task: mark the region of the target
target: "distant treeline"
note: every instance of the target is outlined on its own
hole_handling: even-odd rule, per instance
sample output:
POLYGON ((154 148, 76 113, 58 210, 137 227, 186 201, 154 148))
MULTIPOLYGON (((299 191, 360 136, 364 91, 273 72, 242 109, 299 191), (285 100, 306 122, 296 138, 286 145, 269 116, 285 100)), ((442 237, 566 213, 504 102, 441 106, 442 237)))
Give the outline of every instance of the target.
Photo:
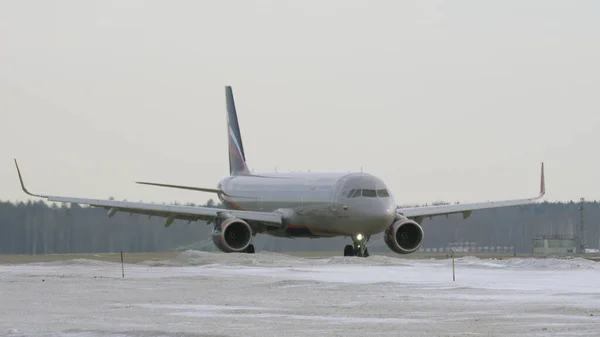
MULTIPOLYGON (((122 250, 126 252, 145 252, 190 249, 215 250, 210 239, 211 226, 201 222, 175 221, 169 228, 164 228, 164 219, 120 212, 109 219, 106 209, 59 204, 48 205, 42 201, 32 202, 23 203, 0 202, 0 254, 23 254, 117 252, 122 250)), ((525 206, 476 211, 468 218, 463 220, 462 215, 441 216, 423 220, 423 225, 425 232, 424 247, 435 248, 442 247, 453 241, 471 241, 483 246, 514 246, 517 253, 527 253, 532 251, 532 237, 540 235, 579 235, 580 203, 571 201, 565 202, 543 203, 525 206)), ((342 251, 345 244, 349 243, 349 239, 343 238, 319 239, 289 239, 258 235, 255 241, 256 251, 342 251)), ((597 249, 600 236, 600 202, 584 202, 588 247, 597 249)), ((388 250, 379 234, 371 238, 369 249, 373 252, 388 250)), ((206 207, 222 207, 210 199, 206 207)))

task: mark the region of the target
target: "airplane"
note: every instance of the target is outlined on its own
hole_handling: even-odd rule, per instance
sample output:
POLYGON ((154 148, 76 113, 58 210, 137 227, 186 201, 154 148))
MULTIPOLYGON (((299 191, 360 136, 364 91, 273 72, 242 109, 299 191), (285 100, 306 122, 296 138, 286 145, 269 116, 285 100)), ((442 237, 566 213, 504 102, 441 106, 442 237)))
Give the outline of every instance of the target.
POLYGON ((26 194, 53 202, 82 204, 107 209, 109 218, 118 212, 142 214, 166 218, 165 227, 170 226, 174 220, 203 221, 213 226, 211 237, 216 247, 226 253, 255 253, 253 238, 258 234, 290 238, 327 238, 343 236, 351 238, 352 242, 344 247, 343 256, 369 257, 367 244, 371 236, 383 232, 384 241, 390 250, 399 254, 410 254, 418 250, 424 238, 424 231, 421 225, 424 219, 437 216, 462 213, 464 219, 470 216, 472 211, 485 209, 532 204, 545 195, 544 162, 541 163, 541 178, 539 195, 532 198, 504 200, 462 204, 453 204, 413 207, 400 207, 396 203, 392 192, 381 179, 368 173, 302 172, 291 172, 252 173, 248 168, 233 95, 232 86, 225 86, 229 164, 230 174, 218 182, 217 188, 207 188, 148 182, 135 182, 139 184, 212 193, 217 195, 224 208, 156 204, 47 195, 30 193, 26 188, 16 159, 15 164, 22 189, 26 194))

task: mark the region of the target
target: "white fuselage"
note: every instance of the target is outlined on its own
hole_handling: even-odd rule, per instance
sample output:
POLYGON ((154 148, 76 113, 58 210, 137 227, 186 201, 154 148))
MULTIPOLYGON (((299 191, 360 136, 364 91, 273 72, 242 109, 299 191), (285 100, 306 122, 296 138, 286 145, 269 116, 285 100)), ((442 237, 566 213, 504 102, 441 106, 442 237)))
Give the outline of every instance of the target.
POLYGON ((278 236, 308 237, 352 236, 359 233, 369 235, 381 232, 391 225, 396 215, 396 204, 393 197, 381 180, 371 175, 362 173, 269 173, 231 176, 224 179, 219 183, 219 187, 226 195, 220 198, 227 208, 233 209, 270 212, 278 210, 292 211, 293 215, 283 229, 266 233, 278 236))

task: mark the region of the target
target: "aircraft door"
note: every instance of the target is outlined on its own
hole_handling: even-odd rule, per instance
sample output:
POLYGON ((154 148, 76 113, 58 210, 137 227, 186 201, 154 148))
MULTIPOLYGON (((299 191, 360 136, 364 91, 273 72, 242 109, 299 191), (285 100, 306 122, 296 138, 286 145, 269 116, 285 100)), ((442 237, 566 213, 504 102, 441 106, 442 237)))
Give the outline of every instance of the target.
POLYGON ((340 204, 340 202, 344 202, 340 199, 342 199, 342 195, 344 187, 344 182, 346 181, 340 181, 339 183, 335 185, 334 189, 332 191, 330 198, 330 211, 334 214, 339 217, 347 215, 344 212, 344 205, 340 204))

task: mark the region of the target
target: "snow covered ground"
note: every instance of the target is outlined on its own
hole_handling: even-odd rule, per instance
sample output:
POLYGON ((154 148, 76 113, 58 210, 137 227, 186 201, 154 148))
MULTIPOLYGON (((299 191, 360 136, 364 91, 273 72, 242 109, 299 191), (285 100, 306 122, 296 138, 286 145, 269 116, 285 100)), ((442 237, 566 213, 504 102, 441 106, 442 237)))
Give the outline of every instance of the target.
POLYGON ((0 335, 11 336, 295 336, 600 336, 600 264, 582 259, 526 259, 486 260, 463 258, 456 260, 456 282, 452 281, 451 260, 417 260, 376 256, 365 259, 341 257, 310 259, 270 253, 258 253, 254 255, 210 253, 188 251, 169 261, 125 265, 125 278, 121 277, 121 264, 88 260, 76 260, 18 265, 0 265, 0 335))

